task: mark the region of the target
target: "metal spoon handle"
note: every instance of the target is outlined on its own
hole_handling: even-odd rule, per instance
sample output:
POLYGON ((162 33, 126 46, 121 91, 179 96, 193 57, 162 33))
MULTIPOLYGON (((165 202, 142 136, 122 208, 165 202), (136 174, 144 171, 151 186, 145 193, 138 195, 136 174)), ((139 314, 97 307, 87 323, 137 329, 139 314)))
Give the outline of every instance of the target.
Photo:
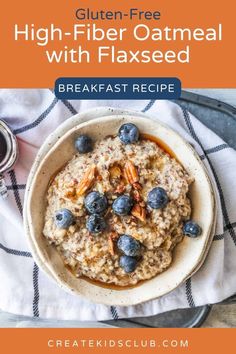
POLYGON ((6 199, 8 195, 8 193, 4 178, 2 174, 0 174, 0 197, 4 199, 6 199))

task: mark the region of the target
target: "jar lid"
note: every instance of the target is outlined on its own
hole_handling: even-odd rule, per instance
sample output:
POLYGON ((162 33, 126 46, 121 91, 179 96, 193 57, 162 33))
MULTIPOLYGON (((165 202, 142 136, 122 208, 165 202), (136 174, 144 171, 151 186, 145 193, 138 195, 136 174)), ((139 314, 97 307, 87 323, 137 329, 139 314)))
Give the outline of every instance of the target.
POLYGON ((4 197, 5 198, 7 196, 7 192, 3 176, 2 174, 6 172, 12 168, 16 161, 18 156, 18 146, 16 137, 6 123, 2 120, 0 120, 0 196, 4 197))

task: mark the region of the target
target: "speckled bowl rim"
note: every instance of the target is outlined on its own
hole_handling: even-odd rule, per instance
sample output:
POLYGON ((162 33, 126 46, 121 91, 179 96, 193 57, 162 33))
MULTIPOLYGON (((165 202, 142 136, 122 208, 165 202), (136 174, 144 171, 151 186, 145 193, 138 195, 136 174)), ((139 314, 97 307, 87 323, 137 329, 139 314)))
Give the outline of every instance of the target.
MULTIPOLYGON (((29 228, 27 209, 29 192, 30 192, 35 173, 41 163, 41 162, 51 149, 47 144, 53 142, 52 146, 57 140, 63 130, 67 131, 76 126, 81 126, 81 121, 86 121, 88 113, 91 119, 99 117, 103 118, 110 115, 114 118, 118 114, 124 116, 129 116, 144 117, 147 119, 146 115, 131 111, 115 110, 111 108, 100 108, 85 112, 85 113, 74 116, 58 127, 56 131, 48 137, 37 155, 35 162, 31 170, 27 184, 24 211, 24 220, 25 228, 29 243, 34 257, 37 263, 49 276, 54 278, 60 287, 74 294, 85 295, 72 289, 56 274, 52 270, 45 261, 39 254, 35 241, 32 237, 32 233, 29 228)), ((150 297, 137 302, 129 300, 125 302, 110 300, 108 295, 105 299, 97 299, 90 295, 85 297, 95 302, 103 303, 109 305, 121 305, 125 306, 132 305, 153 299, 163 295, 173 290, 194 273, 197 271, 204 261, 210 246, 214 234, 215 220, 215 200, 212 187, 204 165, 202 163, 195 151, 186 141, 175 132, 174 132, 191 151, 201 165, 205 172, 205 176, 208 182, 212 197, 211 203, 213 216, 211 228, 208 233, 208 239, 202 252, 201 257, 199 257, 199 261, 186 276, 182 277, 181 281, 174 285, 171 289, 159 294, 150 294, 150 297)), ((156 123, 172 131, 174 131, 161 122, 155 120, 156 123)))

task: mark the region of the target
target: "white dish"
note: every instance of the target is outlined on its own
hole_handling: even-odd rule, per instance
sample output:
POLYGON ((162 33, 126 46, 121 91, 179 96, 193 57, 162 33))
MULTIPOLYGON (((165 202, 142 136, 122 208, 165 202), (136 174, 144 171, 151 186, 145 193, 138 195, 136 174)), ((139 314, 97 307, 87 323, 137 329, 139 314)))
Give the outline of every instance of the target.
MULTIPOLYGON (((215 205, 213 191, 208 177, 205 168, 193 148, 181 137, 171 129, 159 122, 138 116, 131 111, 121 115, 113 115, 96 119, 77 125, 76 123, 81 121, 81 115, 76 115, 58 128, 56 133, 49 137, 40 151, 32 168, 28 182, 25 209, 25 226, 34 257, 39 266, 63 288, 74 293, 85 297, 95 302, 111 305, 121 305, 126 306, 136 304, 159 297, 173 290, 196 271, 202 263, 206 255, 212 236, 212 231, 214 227, 215 205), (191 190, 191 197, 193 208, 193 217, 203 227, 203 234, 197 239, 186 238, 177 246, 171 267, 161 274, 133 288, 121 290, 110 288, 101 287, 85 280, 75 278, 65 267, 58 253, 53 247, 48 245, 46 240, 42 235, 45 206, 45 195, 51 176, 66 162, 71 158, 74 152, 73 143, 74 136, 79 132, 88 133, 95 139, 102 138, 111 134, 115 134, 123 122, 133 122, 138 125, 140 131, 157 137, 168 145, 189 173, 195 177, 195 181, 191 190)), ((111 113, 107 108, 106 113, 111 113)))

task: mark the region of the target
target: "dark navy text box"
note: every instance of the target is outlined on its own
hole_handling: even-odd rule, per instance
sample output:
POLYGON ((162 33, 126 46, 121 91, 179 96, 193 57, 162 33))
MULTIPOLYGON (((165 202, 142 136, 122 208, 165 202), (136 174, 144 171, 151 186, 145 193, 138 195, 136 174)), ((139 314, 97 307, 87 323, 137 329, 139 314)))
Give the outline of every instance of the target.
POLYGON ((90 100, 115 99, 119 100, 130 99, 138 100, 151 99, 178 99, 181 94, 181 81, 177 78, 103 78, 69 78, 58 78, 55 83, 55 94, 58 99, 79 99, 90 100))

